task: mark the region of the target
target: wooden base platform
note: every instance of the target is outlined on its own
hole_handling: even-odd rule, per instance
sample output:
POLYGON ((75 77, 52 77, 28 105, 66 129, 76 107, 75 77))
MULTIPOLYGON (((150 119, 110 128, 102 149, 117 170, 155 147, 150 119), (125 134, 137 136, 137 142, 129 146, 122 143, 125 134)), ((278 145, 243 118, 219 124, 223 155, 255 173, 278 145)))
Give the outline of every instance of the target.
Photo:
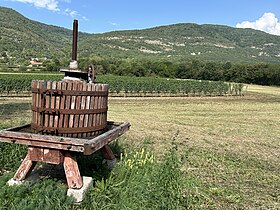
POLYGON ((33 169, 38 161, 53 164, 63 164, 67 180, 68 187, 72 189, 80 189, 83 185, 82 178, 80 174, 76 158, 76 153, 82 153, 85 155, 90 155, 100 149, 105 159, 110 160, 116 159, 108 144, 124 133, 129 129, 130 125, 129 123, 120 123, 108 122, 108 125, 104 133, 96 137, 84 139, 43 135, 35 134, 31 133, 30 125, 21 126, 0 131, 0 141, 16 144, 21 144, 28 145, 28 153, 14 176, 15 181, 23 181, 33 169))

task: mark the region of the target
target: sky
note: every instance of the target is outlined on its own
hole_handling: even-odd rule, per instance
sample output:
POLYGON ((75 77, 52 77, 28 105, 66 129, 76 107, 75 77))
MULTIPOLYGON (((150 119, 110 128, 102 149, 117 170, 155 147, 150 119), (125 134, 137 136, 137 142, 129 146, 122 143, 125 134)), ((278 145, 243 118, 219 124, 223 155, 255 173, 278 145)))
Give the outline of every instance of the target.
POLYGON ((63 27, 71 29, 73 20, 78 18, 79 22, 79 31, 91 33, 100 33, 119 30, 142 29, 156 26, 180 23, 215 24, 225 25, 242 28, 252 28, 264 31, 271 34, 280 35, 280 21, 277 19, 280 18, 280 0, 194 0, 190 1, 186 0, 94 0, 0 0, 0 6, 11 8, 17 11, 26 17, 30 19, 44 23, 63 27))

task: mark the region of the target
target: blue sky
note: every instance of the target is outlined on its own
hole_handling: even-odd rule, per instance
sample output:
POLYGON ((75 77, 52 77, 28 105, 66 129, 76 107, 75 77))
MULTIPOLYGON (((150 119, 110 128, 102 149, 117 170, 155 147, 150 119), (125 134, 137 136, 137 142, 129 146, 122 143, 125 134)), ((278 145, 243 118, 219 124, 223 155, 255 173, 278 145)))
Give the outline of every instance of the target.
POLYGON ((64 27, 71 28, 73 19, 79 19, 79 30, 91 33, 99 33, 116 30, 137 29, 149 28, 149 27, 179 23, 218 24, 226 25, 234 27, 247 27, 254 28, 274 34, 280 35, 280 23, 277 18, 280 18, 280 0, 194 0, 190 1, 186 0, 97 0, 6 0, 0 0, 0 6, 8 7, 14 9, 30 19, 45 23, 64 27))

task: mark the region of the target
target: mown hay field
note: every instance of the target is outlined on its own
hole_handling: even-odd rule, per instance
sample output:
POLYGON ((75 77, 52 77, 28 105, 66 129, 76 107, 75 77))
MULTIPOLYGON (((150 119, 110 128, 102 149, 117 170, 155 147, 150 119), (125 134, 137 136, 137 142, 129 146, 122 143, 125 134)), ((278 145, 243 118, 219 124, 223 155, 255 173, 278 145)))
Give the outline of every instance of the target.
MULTIPOLYGON (((165 202, 178 203, 178 208, 201 209, 280 209, 280 120, 279 116, 280 104, 279 88, 249 86, 246 96, 210 97, 130 98, 109 98, 109 104, 108 119, 114 121, 128 121, 132 125, 130 131, 118 140, 120 146, 124 151, 133 150, 140 151, 144 148, 152 154, 158 162, 164 162, 168 150, 176 145, 176 153, 180 169, 180 177, 178 187, 171 190, 180 190, 179 198, 175 197, 165 202)), ((0 129, 30 122, 30 98, 0 98, 0 129)), ((114 181, 120 181, 122 189, 126 189, 123 183, 133 183, 136 179, 139 183, 138 190, 141 180, 132 178, 138 176, 136 172, 128 182, 122 182, 116 178, 109 184, 115 187, 111 194, 104 189, 102 182, 96 185, 89 194, 89 198, 97 200, 101 204, 104 197, 108 198, 107 202, 116 202, 112 198, 120 195, 122 191, 117 191, 118 185, 114 181), (108 192, 102 197, 95 197, 97 193, 108 192)), ((130 206, 128 196, 123 199, 117 207, 114 203, 103 209, 134 209, 138 206, 130 206)), ((17 165, 10 167, 2 163, 2 177, 11 176, 17 165), (11 171, 7 175, 6 170, 11 171)), ((151 191, 144 194, 152 199, 156 193, 151 191)), ((169 209, 169 204, 165 206, 154 205, 155 208, 169 209)), ((160 173, 156 173, 157 179, 146 183, 152 183, 156 180, 162 180, 160 173)), ((83 207, 89 209, 92 204, 87 200, 83 207)), ((144 196, 143 191, 132 203, 144 196)), ((120 170, 113 171, 114 176, 123 172, 120 170)), ((148 176, 153 173, 147 169, 144 176, 148 176)), ((2 147, 1 155, 8 149, 2 147)), ((3 157, 2 161, 13 161, 3 157)), ((142 208, 147 209, 148 204, 142 208)), ((157 189, 163 190, 162 186, 157 189)))

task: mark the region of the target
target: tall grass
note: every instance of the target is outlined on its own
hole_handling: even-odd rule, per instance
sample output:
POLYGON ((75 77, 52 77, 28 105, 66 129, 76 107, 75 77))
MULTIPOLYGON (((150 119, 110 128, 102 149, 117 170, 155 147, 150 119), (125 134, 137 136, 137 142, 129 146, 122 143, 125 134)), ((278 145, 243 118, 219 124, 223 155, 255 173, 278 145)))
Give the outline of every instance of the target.
POLYGON ((87 195, 82 207, 93 209, 186 209, 186 203, 182 196, 183 187, 181 179, 180 162, 176 152, 176 148, 174 145, 165 155, 161 162, 156 161, 153 154, 143 149, 126 153, 120 162, 112 172, 108 179, 97 181, 95 186, 87 195))
POLYGON ((28 182, 22 185, 18 186, 10 186, 12 187, 7 186, 7 182, 10 178, 11 174, 7 174, 0 177, 0 209, 19 210, 24 210, 47 209, 69 209, 74 208, 73 202, 72 198, 66 196, 66 185, 56 182, 58 181, 48 179, 42 180, 35 182, 28 182))
MULTIPOLYGON (((139 149, 129 148, 120 155, 120 160, 114 169, 105 176, 103 171, 101 172, 97 170, 100 176, 93 172, 95 167, 92 164, 93 170, 80 170, 91 174, 95 179, 95 186, 88 191, 85 201, 80 206, 75 206, 70 198, 66 197, 66 185, 60 181, 51 179, 50 178, 17 186, 8 187, 7 182, 11 177, 13 173, 6 173, 0 176, 0 209, 111 209, 183 209, 187 208, 187 203, 183 196, 184 186, 182 183, 181 162, 177 155, 176 145, 174 145, 164 156, 160 161, 156 160, 155 156, 150 152, 145 149, 139 149)), ((19 164, 19 159, 15 155, 22 156, 22 149, 12 145, 9 147, 2 147, 2 152, 12 152, 14 159, 4 159, 1 161, 14 165, 19 164)), ((97 153, 91 160, 101 161, 97 153)), ((84 157, 78 161, 87 161, 84 157)), ((8 168, 15 171, 15 167, 8 168)), ((7 167, 4 163, 1 167, 7 167)), ((100 166, 100 162, 95 164, 100 166)))
POLYGON ((19 167, 21 161, 25 156, 27 152, 27 147, 22 145, 16 145, 5 143, 0 142, 0 175, 5 171, 17 170, 15 169, 18 167, 19 167))

